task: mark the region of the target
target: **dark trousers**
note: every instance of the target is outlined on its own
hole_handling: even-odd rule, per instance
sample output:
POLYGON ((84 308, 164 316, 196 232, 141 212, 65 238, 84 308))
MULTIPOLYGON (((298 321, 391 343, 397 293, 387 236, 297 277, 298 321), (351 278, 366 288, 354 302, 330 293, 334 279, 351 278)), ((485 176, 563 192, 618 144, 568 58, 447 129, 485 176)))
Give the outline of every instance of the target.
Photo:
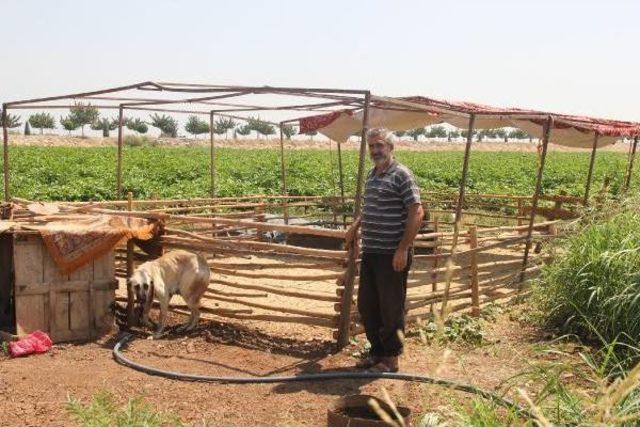
POLYGON ((407 261, 407 265, 404 271, 395 272, 392 265, 393 254, 363 253, 360 268, 360 280, 358 292, 358 310, 368 339, 371 345, 370 355, 381 357, 398 356, 403 352, 403 342, 399 335, 400 330, 404 338, 405 322, 405 307, 407 279, 412 260, 410 250, 407 261))

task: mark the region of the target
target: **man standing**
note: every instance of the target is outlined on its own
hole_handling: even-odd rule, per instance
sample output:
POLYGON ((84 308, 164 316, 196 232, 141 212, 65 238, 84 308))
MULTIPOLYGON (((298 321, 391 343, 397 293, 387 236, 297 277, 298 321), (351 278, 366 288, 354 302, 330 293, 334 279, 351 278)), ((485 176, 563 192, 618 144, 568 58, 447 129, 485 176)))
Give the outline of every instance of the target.
POLYGON ((407 276, 411 265, 411 245, 420 228, 424 213, 421 203, 419 189, 410 170, 393 159, 394 136, 385 128, 375 128, 367 133, 368 150, 375 166, 368 174, 365 186, 362 216, 356 219, 347 232, 347 243, 352 244, 355 240, 357 229, 361 225, 362 251, 358 297, 358 310, 368 339, 371 345, 369 356, 358 363, 356 367, 381 372, 395 372, 399 370, 398 356, 402 353, 405 323, 405 307, 407 276))

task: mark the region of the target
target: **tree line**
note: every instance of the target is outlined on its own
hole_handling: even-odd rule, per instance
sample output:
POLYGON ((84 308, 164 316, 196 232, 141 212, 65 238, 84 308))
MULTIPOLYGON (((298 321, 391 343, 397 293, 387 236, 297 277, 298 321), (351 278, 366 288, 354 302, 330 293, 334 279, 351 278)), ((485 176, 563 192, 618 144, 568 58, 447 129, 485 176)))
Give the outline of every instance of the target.
MULTIPOLYGON (((102 131, 102 137, 110 137, 110 132, 118 128, 118 119, 101 117, 97 108, 88 104, 78 102, 71 107, 68 115, 59 117, 58 122, 61 128, 70 133, 80 128, 83 138, 85 126, 89 125, 92 130, 102 131)), ((228 136, 231 131, 234 139, 239 135, 247 136, 254 132, 258 138, 262 136, 267 137, 276 133, 276 126, 257 117, 249 117, 245 123, 239 123, 228 117, 219 117, 214 123, 212 130, 214 134, 228 136)), ((178 137, 179 124, 177 120, 169 115, 155 113, 150 115, 148 121, 137 118, 124 118, 124 127, 140 134, 146 134, 150 126, 160 130, 161 137, 178 137)), ((52 130, 57 128, 55 117, 49 113, 36 113, 29 116, 25 123, 24 135, 31 135, 31 128, 38 129, 41 135, 46 130, 52 130)), ((195 137, 202 134, 208 134, 211 130, 209 122, 202 119, 195 115, 190 115, 184 125, 184 130, 195 137)), ((20 116, 8 113, 6 119, 8 128, 16 128, 22 125, 20 116)), ((282 125, 282 133, 288 140, 297 133, 297 129, 290 125, 282 125)), ((0 115, 0 127, 4 123, 0 115)))
MULTIPOLYGON (((254 132, 259 140, 261 135, 266 138, 276 133, 276 126, 257 117, 249 117, 246 122, 240 123, 229 117, 220 117, 214 121, 212 130, 209 122, 195 115, 190 115, 184 125, 184 130, 196 138, 202 134, 208 134, 212 131, 215 135, 225 135, 225 139, 231 133, 235 140, 239 136, 247 136, 254 132)), ((89 125, 92 130, 102 131, 102 137, 110 137, 110 132, 118 128, 118 119, 101 117, 97 108, 88 103, 77 102, 71 107, 68 115, 60 117, 58 121, 61 127, 70 133, 80 128, 83 138, 85 126, 89 125)), ((150 126, 160 130, 160 137, 178 137, 179 124, 177 120, 169 115, 155 113, 150 115, 148 121, 137 118, 124 118, 124 125, 129 129, 139 134, 146 134, 150 126)), ((416 141, 422 136, 426 138, 445 138, 449 141, 462 137, 467 139, 467 130, 450 129, 437 125, 402 131, 393 132, 398 138, 409 137, 416 141)), ((506 143, 511 139, 519 140, 526 139, 532 141, 533 137, 521 129, 505 128, 474 130, 473 135, 479 141, 486 139, 503 139, 506 143)), ((46 130, 56 129, 56 119, 49 113, 36 113, 29 116, 25 123, 24 135, 31 135, 31 128, 39 129, 41 135, 46 130)), ((12 114, 7 114, 7 127, 14 128, 22 125, 20 116, 12 114)), ((283 135, 289 140, 298 132, 294 126, 286 124, 282 126, 283 135)), ((318 132, 311 132, 307 134, 312 138, 318 132)))
MULTIPOLYGON (((456 129, 447 130, 444 126, 435 125, 433 126, 412 129, 407 131, 398 131, 394 132, 396 137, 401 138, 406 136, 411 137, 414 141, 418 141, 421 135, 427 138, 446 138, 450 142, 454 139, 461 138, 467 138, 468 131, 464 130, 456 129)), ((472 134, 480 142, 485 139, 503 139, 506 143, 511 139, 521 140, 527 138, 531 142, 533 137, 523 130, 515 128, 497 128, 495 129, 486 129, 474 130, 472 134)))

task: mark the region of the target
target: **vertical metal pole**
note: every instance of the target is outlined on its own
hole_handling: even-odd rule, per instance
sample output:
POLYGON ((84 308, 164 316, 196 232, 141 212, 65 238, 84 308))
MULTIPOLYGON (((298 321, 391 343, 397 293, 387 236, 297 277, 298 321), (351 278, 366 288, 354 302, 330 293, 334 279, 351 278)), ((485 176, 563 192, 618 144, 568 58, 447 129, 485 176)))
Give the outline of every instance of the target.
POLYGON ((549 116, 545 125, 542 144, 542 151, 540 157, 540 162, 537 175, 535 192, 533 196, 526 241, 521 272, 519 279, 520 284, 518 288, 521 288, 524 281, 527 265, 529 253, 531 246, 531 238, 537 210, 539 196, 541 191, 543 174, 548 145, 553 124, 553 117, 549 116))
MULTIPOLYGON (((472 313, 473 316, 480 316, 480 303, 478 275, 478 258, 477 251, 473 251, 470 255, 470 281, 471 291, 472 313)), ((475 225, 469 227, 468 234, 469 232, 469 242, 471 250, 477 249, 478 245, 477 236, 477 229, 475 225)))
MULTIPOLYGON (((339 350, 343 348, 348 344, 351 321, 351 311, 356 270, 356 263, 359 255, 354 248, 359 245, 352 244, 349 254, 345 279, 345 286, 341 301, 341 309, 338 330, 337 346, 339 350)), ((364 174, 365 160, 367 145, 367 136, 369 125, 370 93, 367 92, 364 99, 362 128, 356 191, 354 203, 354 220, 360 215, 361 210, 364 174)))
POLYGON ((590 190, 595 159, 599 135, 596 131, 594 138, 590 162, 587 179, 583 201, 583 205, 586 206, 588 205, 588 202, 590 190))
POLYGON ((369 124, 370 93, 368 91, 365 96, 363 114, 363 126, 361 136, 361 142, 359 154, 359 159, 357 179, 357 184, 354 205, 354 218, 357 218, 360 214, 362 202, 362 198, 366 152, 367 148, 367 135, 369 124))
POLYGON ((9 158, 8 141, 7 112, 7 108, 6 104, 3 104, 2 109, 2 116, 3 138, 3 165, 4 187, 4 198, 7 203, 12 199, 9 190, 9 158))
POLYGON ((280 151, 281 169, 282 191, 282 195, 284 196, 283 203, 283 211, 284 221, 287 225, 289 221, 288 206, 288 198, 287 200, 288 193, 286 175, 285 159, 284 146, 283 124, 281 122, 279 126, 280 144, 280 151))
MULTIPOLYGON (((127 289, 127 325, 132 326, 137 323, 138 319, 136 319, 134 310, 135 306, 135 297, 133 289, 129 280, 133 273, 134 265, 133 257, 134 253, 134 247, 133 242, 130 238, 126 244, 126 273, 127 283, 126 281, 127 289)), ((133 197, 132 192, 128 192, 127 197, 127 205, 128 211, 133 211, 133 197)))
POLYGON ((459 190, 459 195, 455 213, 455 223, 454 227, 457 228, 462 216, 462 209, 464 202, 465 190, 468 173, 468 164, 472 142, 476 115, 472 113, 469 118, 468 130, 468 134, 466 143, 464 156, 462 173, 459 190))
POLYGON ((638 136, 635 136, 629 160, 628 170, 624 184, 623 191, 623 195, 627 191, 630 185, 631 180, 633 172, 633 166, 637 147, 638 143, 638 136))
POLYGON ((341 201, 341 209, 343 212, 342 219, 343 217, 343 226, 346 227, 346 216, 344 212, 345 210, 345 196, 344 181, 343 162, 341 148, 341 143, 337 142, 338 165, 339 171, 339 182, 341 201))
POLYGON ((122 159, 123 137, 123 126, 124 122, 123 107, 124 106, 120 105, 119 110, 118 130, 117 151, 117 190, 116 197, 119 201, 122 197, 122 159))
POLYGON ((215 198, 216 196, 215 178, 216 172, 215 143, 214 128, 214 113, 212 110, 210 113, 210 194, 211 198, 215 198))
POLYGON ((455 212, 455 219, 454 224, 453 237, 449 256, 447 257, 446 264, 449 270, 446 274, 444 293, 441 308, 441 315, 444 320, 448 314, 447 310, 451 281, 450 269, 453 265, 457 248, 464 200, 465 191, 468 173, 468 164, 472 142, 476 116, 472 113, 469 117, 467 141, 466 141, 462 172, 460 183, 458 199, 455 212))

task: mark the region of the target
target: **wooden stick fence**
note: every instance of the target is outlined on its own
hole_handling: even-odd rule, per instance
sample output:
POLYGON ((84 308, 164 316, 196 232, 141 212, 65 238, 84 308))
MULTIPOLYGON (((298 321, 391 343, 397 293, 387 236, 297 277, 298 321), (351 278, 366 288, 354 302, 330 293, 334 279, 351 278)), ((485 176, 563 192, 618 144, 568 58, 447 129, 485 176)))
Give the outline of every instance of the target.
MULTIPOLYGON (((295 235, 344 241, 346 233, 342 227, 328 228, 269 222, 265 212, 280 212, 286 206, 292 219, 293 207, 317 207, 328 202, 326 198, 265 197, 261 195, 241 198, 213 198, 197 200, 193 206, 190 200, 131 201, 126 204, 81 204, 68 206, 76 215, 84 212, 141 217, 163 220, 165 233, 159 240, 165 249, 181 248, 206 254, 212 273, 211 284, 203 299, 205 307, 213 302, 222 308, 203 310, 206 314, 242 320, 285 322, 333 329, 336 337, 346 304, 348 304, 351 334, 360 332, 353 296, 345 301, 345 286, 349 253, 341 249, 325 249, 273 242, 266 236, 276 232, 288 236, 295 235)), ((472 315, 479 315, 482 304, 514 296, 512 285, 521 273, 522 253, 529 225, 524 225, 524 207, 531 198, 517 197, 502 198, 491 195, 497 199, 509 200, 517 210, 516 215, 502 215, 487 213, 488 217, 512 221, 511 225, 484 227, 473 225, 456 233, 442 227, 447 222, 434 219, 432 230, 418 235, 414 247, 432 252, 414 255, 414 268, 409 274, 407 302, 408 319, 423 317, 434 310, 434 306, 450 303, 448 311, 471 310, 472 315), (495 254, 507 255, 513 259, 494 259, 495 254), (457 249, 452 255, 451 244, 458 238, 457 249), (447 290, 444 285, 448 277, 451 282, 447 290)), ((535 222, 531 227, 531 240, 554 238, 560 220, 535 222)), ((133 264, 150 259, 138 251, 119 251, 118 260, 133 264)), ((531 276, 541 269, 537 264, 545 258, 534 256, 523 273, 531 276)), ((356 257, 352 292, 357 291, 359 261, 356 257)), ((123 276, 132 270, 119 267, 116 271, 123 276)), ((465 204, 470 204, 469 199, 482 199, 470 194, 465 204)), ((462 211, 462 215, 475 216, 475 212, 462 211)), ((177 312, 185 312, 186 307, 180 307, 177 312)), ((330 210, 328 216, 339 217, 330 210)), ((304 216, 314 218, 313 212, 304 216)))

